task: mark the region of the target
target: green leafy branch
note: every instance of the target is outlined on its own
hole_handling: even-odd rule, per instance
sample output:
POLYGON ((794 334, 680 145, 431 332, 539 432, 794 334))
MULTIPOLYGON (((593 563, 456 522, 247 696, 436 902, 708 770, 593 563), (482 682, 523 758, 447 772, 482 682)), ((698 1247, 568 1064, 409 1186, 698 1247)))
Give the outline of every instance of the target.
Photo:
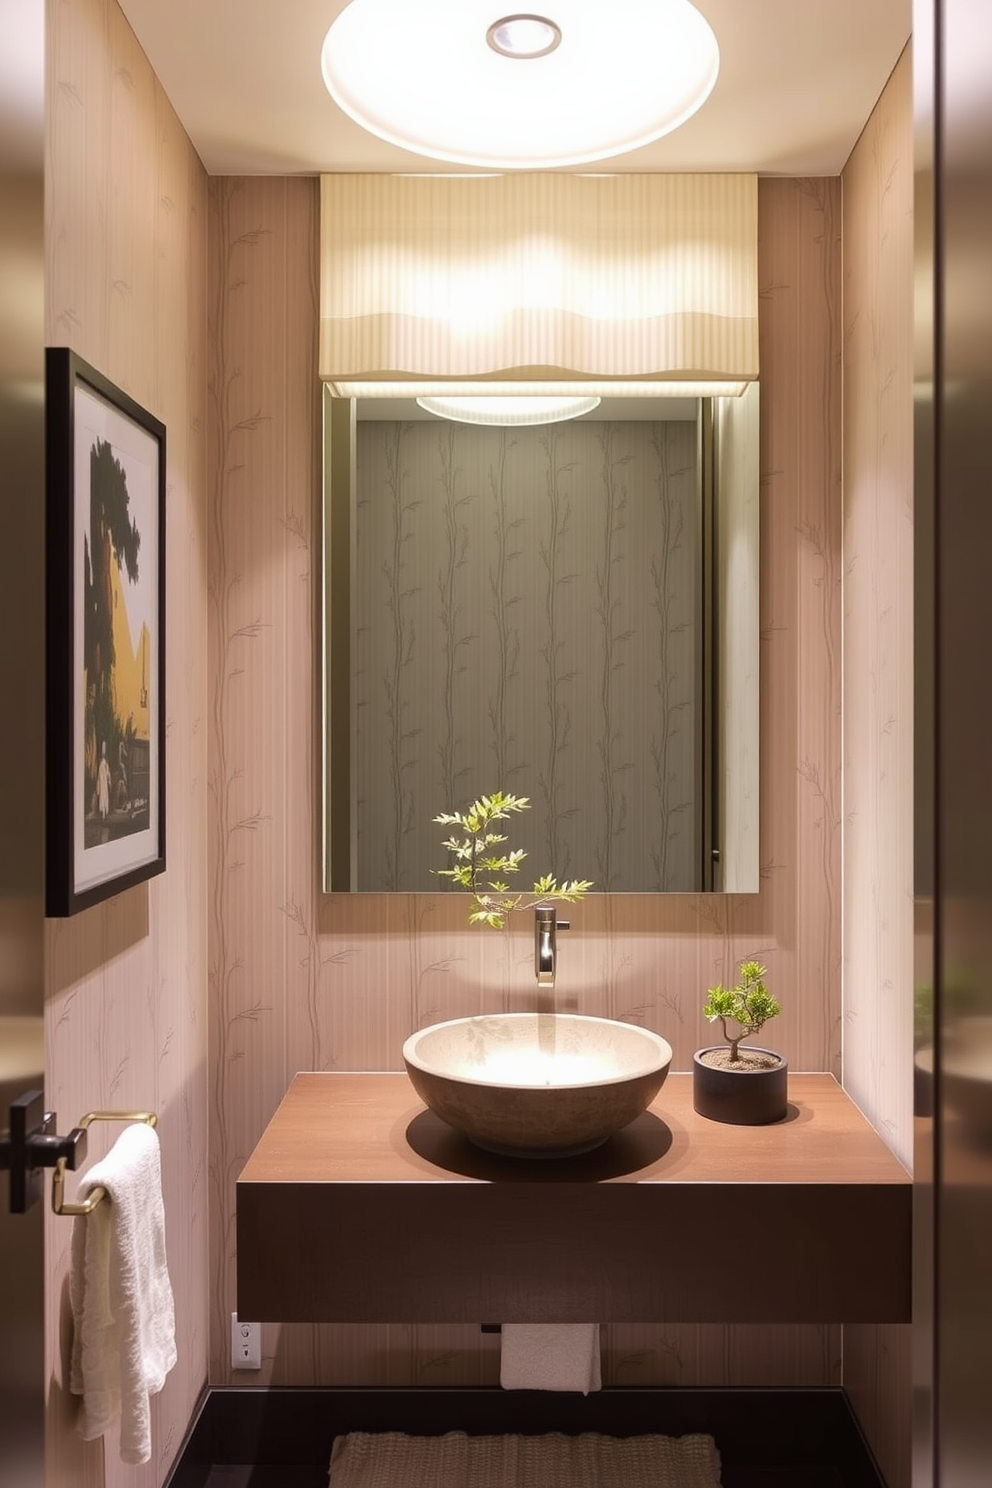
POLYGON ((504 928, 507 915, 514 910, 530 908, 549 899, 575 903, 591 889, 592 881, 570 879, 559 884, 554 874, 545 874, 535 882, 532 891, 514 891, 507 880, 519 871, 526 852, 521 849, 505 851, 506 835, 493 829, 493 824, 530 808, 530 799, 501 792, 481 796, 463 812, 441 813, 433 819, 439 825, 457 827, 463 835, 450 836, 442 844, 456 859, 452 867, 435 870, 439 876, 447 877, 473 897, 475 907, 469 913, 469 923, 485 924, 498 929, 504 928))
POLYGON ((740 963, 740 980, 732 989, 725 989, 721 984, 709 989, 703 1012, 708 1021, 720 1023, 725 1039, 730 1046, 730 1060, 735 1063, 739 1058, 739 1044, 746 1038, 759 1032, 764 1024, 781 1012, 781 1005, 769 992, 763 980, 767 970, 755 961, 740 963), (736 1023, 740 1031, 735 1036, 728 1030, 727 1019, 736 1023))

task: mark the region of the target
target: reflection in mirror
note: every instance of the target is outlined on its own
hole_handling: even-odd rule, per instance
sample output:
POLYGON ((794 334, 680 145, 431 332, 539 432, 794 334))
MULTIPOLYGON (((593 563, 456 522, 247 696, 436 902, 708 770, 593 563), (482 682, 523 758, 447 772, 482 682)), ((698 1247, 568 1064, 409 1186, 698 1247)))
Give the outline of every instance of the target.
POLYGON ((710 889, 757 890, 757 385, 740 399, 607 398, 592 413, 565 423, 517 427, 476 426, 437 418, 407 399, 325 400, 325 887, 329 890, 440 892, 444 832, 432 819, 498 789, 529 797, 533 809, 513 819, 508 847, 526 850, 520 888, 544 873, 593 879, 596 892, 697 892, 710 889))

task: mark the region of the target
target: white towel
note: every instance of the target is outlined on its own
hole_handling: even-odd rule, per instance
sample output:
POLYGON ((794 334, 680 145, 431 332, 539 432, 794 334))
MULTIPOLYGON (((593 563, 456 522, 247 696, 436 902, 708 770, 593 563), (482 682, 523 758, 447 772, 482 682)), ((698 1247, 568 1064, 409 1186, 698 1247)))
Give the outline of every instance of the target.
POLYGON ((551 1325, 503 1324, 501 1332, 501 1355, 500 1384, 505 1389, 537 1389, 580 1392, 584 1395, 601 1389, 600 1324, 555 1324, 551 1325))
POLYGON ((174 1306, 166 1259, 159 1139, 152 1126, 136 1122, 124 1129, 105 1158, 89 1170, 79 1185, 80 1197, 101 1185, 107 1194, 89 1215, 75 1217, 71 1243, 70 1296, 74 1325, 70 1378, 70 1391, 83 1397, 77 1427, 86 1441, 104 1434, 120 1415, 120 1457, 127 1463, 145 1463, 151 1456, 149 1395, 159 1392, 176 1360, 174 1306))

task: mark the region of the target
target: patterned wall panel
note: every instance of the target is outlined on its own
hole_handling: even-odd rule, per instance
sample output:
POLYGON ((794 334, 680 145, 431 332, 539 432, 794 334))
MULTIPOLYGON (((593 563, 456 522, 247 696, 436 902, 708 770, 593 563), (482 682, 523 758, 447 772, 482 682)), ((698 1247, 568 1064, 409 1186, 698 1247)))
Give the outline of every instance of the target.
MULTIPOLYGON (((296 1069, 401 1069, 400 1045, 413 1028, 448 1016, 534 1003, 531 926, 519 923, 504 934, 466 927, 464 906, 446 894, 322 895, 319 888, 318 676, 319 408, 316 368, 317 185, 304 180, 216 179, 210 183, 211 424, 210 621, 211 1212, 212 1228, 211 1379, 228 1380, 228 1316, 234 1304, 234 1182, 296 1069)), ((796 1068, 840 1071, 840 193, 838 180, 760 182, 760 247, 762 393, 761 892, 755 896, 601 895, 573 907, 556 990, 562 1006, 642 1021, 670 1038, 681 1070, 710 1035, 699 1010, 708 984, 731 976, 740 957, 759 955, 786 1007, 773 1036, 796 1068)), ((495 1345, 471 1327, 295 1326, 264 1329, 262 1383, 481 1383, 498 1377, 495 1345)), ((606 1376, 612 1382, 831 1383, 839 1379, 839 1331, 806 1327, 754 1329, 607 1329, 606 1376)))
MULTIPOLYGON (((48 7, 48 121, 46 175, 46 335, 50 344, 70 345, 167 425, 167 873, 70 919, 48 922, 46 985, 47 1095, 64 1129, 91 1108, 154 1108, 159 1112, 169 1260, 176 1293, 178 1362, 152 1406, 153 1460, 143 1468, 122 1466, 115 1434, 84 1444, 74 1430, 74 1400, 67 1395, 68 1303, 66 1290, 71 1220, 48 1217, 48 1454, 46 1484, 157 1487, 175 1456, 206 1374, 207 1358, 206 743, 206 278, 207 202, 205 173, 114 0, 50 0, 48 7)), ((111 1126, 93 1128, 90 1157, 98 1157, 117 1133, 111 1126)))
POLYGON ((844 540, 845 584, 845 1083, 906 1164, 912 1155, 913 818, 913 695, 912 270, 913 156, 910 61, 904 56, 844 172, 845 465, 844 540))
POLYGON ((210 181, 209 371, 211 524, 210 543, 210 891, 212 1312, 213 1378, 225 1377, 229 1361, 226 1317, 233 1308, 234 1182, 258 1135, 296 1068, 334 1063, 327 1015, 335 994, 329 982, 339 953, 319 933, 314 708, 317 684, 317 608, 319 392, 316 374, 316 182, 267 179, 244 182, 210 181))
MULTIPOLYGON (((844 627, 845 631, 844 1084, 903 1162, 913 1161, 912 1068, 914 945, 913 825, 913 474, 912 470, 913 324, 913 137, 911 57, 908 49, 892 75, 843 173, 844 229, 844 627)), ((909 1481, 909 1329, 845 1327, 843 1377, 891 1485, 898 1488, 909 1481)))

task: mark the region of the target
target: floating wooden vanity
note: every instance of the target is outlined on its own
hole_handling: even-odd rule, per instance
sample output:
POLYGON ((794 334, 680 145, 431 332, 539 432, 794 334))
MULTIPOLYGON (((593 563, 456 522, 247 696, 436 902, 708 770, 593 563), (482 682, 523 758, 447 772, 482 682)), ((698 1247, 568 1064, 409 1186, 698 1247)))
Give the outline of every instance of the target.
POLYGON ((481 1153, 422 1106, 404 1073, 297 1074, 237 1183, 237 1299, 239 1315, 259 1320, 359 1322, 609 1321, 762 1322, 902 1322, 910 1320, 912 1180, 833 1078, 825 1074, 790 1075, 790 1116, 771 1127, 747 1128, 716 1124, 694 1114, 690 1075, 672 1074, 647 1112, 594 1153, 563 1161, 505 1159, 481 1153))

